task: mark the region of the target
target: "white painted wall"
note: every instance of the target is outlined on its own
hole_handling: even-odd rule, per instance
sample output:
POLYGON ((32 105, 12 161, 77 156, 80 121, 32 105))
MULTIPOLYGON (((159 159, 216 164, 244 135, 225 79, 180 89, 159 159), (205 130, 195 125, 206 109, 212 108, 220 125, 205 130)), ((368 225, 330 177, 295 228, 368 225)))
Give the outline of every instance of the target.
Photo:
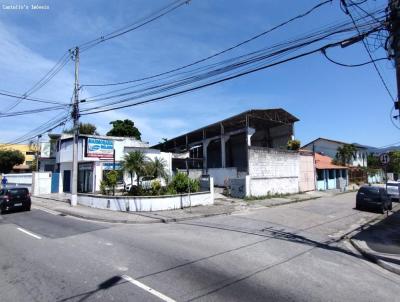
POLYGON ((50 194, 51 192, 51 183, 52 173, 50 172, 33 172, 32 175, 32 189, 31 191, 32 195, 37 196, 43 194, 50 194))
POLYGON ((238 176, 236 167, 231 167, 227 168, 210 168, 207 170, 209 175, 214 179, 214 184, 217 186, 227 186, 230 178, 237 178, 238 176))
MULTIPOLYGON (((160 152, 160 150, 154 149, 130 147, 125 147, 124 150, 124 154, 135 151, 140 151, 144 153, 146 157, 150 158, 148 159, 154 160, 157 158, 164 160, 166 164, 166 170, 168 175, 172 177, 172 153, 166 152, 160 152)), ((124 177, 124 182, 127 184, 131 184, 131 178, 129 174, 125 172, 124 177)), ((136 182, 136 174, 133 179, 134 183, 136 182)))
POLYGON ((311 153, 311 155, 305 154, 300 154, 299 169, 299 191, 302 192, 311 191, 315 190, 316 172, 315 166, 314 157, 311 153))
POLYGON ((261 196, 271 194, 297 193, 299 190, 299 154, 296 152, 283 151, 259 147, 249 147, 248 151, 249 157, 249 176, 250 180, 248 185, 246 188, 246 196, 261 196))
POLYGON ((78 194, 78 202, 79 204, 95 208, 106 209, 116 211, 144 212, 179 209, 192 206, 206 205, 210 205, 214 203, 213 194, 210 192, 200 192, 200 193, 176 195, 160 196, 151 196, 138 197, 134 196, 124 197, 102 196, 96 195, 78 194))
POLYGON ((7 186, 11 187, 12 186, 16 186, 27 187, 31 192, 32 180, 32 173, 13 173, 9 174, 2 174, 0 180, 5 176, 6 177, 8 181, 7 186))

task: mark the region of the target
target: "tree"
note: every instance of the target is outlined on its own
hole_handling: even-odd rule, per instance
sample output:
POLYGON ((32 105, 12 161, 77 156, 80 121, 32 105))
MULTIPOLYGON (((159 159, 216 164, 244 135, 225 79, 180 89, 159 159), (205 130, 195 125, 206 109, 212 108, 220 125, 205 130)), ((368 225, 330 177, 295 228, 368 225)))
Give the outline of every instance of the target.
POLYGON ((148 159, 144 154, 143 152, 139 151, 133 151, 125 155, 123 160, 121 164, 123 170, 130 174, 131 180, 131 184, 133 184, 133 175, 135 174, 137 178, 137 186, 139 187, 140 182, 140 178, 142 175, 143 177, 146 172, 146 166, 148 163, 148 159))
POLYGON ((356 156, 357 149, 354 145, 350 144, 346 144, 341 147, 339 147, 337 148, 337 152, 335 158, 336 162, 337 162, 343 165, 347 165, 350 164, 353 158, 356 158, 356 156))
POLYGON ((166 169, 167 163, 165 159, 156 157, 154 160, 151 160, 151 158, 147 164, 147 174, 148 176, 152 176, 155 178, 160 178, 160 177, 167 180, 168 176, 166 169))
POLYGON ((25 159, 25 156, 18 150, 0 150, 0 173, 8 173, 12 170, 15 165, 19 165, 24 163, 25 159))
POLYGON ((381 168, 381 164, 378 156, 372 155, 374 154, 369 154, 367 157, 367 164, 368 168, 378 169, 381 168))
MULTIPOLYGON (((98 135, 100 134, 96 131, 97 127, 94 125, 90 123, 80 123, 79 126, 79 132, 80 134, 93 135, 98 135)), ((71 128, 63 131, 67 134, 73 134, 75 129, 71 128)))
POLYGON ((289 140, 287 144, 287 149, 290 150, 296 151, 300 149, 300 146, 301 144, 299 140, 289 140))
POLYGON ((109 123, 112 125, 112 129, 105 135, 110 136, 131 137, 133 137, 137 139, 137 140, 141 140, 141 134, 139 130, 134 126, 134 122, 128 119, 124 119, 126 120, 116 120, 109 123))
POLYGON ((400 151, 391 151, 390 153, 389 151, 390 161, 387 167, 387 171, 395 173, 400 174, 400 151))

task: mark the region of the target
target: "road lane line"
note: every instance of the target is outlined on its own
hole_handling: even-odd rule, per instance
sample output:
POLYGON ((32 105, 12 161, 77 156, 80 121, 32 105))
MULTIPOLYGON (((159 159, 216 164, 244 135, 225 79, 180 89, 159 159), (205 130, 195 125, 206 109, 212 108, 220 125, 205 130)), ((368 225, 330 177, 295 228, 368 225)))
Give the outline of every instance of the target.
POLYGON ((33 237, 37 239, 42 239, 41 237, 26 230, 22 228, 18 227, 17 229, 22 232, 33 237))
POLYGON ((61 213, 48 209, 35 205, 34 204, 34 208, 38 209, 39 210, 53 215, 57 215, 57 216, 61 213))
POLYGON ((159 298, 164 301, 169 302, 176 302, 176 301, 161 293, 132 278, 126 275, 122 275, 121 277, 125 280, 137 286, 142 289, 159 298))

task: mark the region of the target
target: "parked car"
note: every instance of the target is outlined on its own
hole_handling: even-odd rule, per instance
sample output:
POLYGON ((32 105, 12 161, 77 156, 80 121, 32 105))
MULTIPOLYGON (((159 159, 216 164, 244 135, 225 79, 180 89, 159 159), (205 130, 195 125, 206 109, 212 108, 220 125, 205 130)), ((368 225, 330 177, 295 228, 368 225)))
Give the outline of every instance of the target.
POLYGON ((30 211, 31 207, 31 201, 30 194, 28 188, 24 187, 16 187, 14 188, 6 188, 0 190, 0 210, 2 214, 9 210, 15 209, 19 209, 23 210, 30 211))
POLYGON ((356 197, 356 209, 362 209, 373 208, 378 210, 383 213, 387 210, 392 210, 392 202, 389 196, 384 188, 375 186, 362 186, 358 191, 356 197))
POLYGON ((400 197, 400 183, 396 181, 389 181, 388 183, 387 181, 386 187, 387 193, 392 200, 396 200, 399 201, 400 197))
MULTIPOLYGON (((142 188, 146 190, 151 189, 151 186, 153 182, 158 181, 161 183, 161 186, 166 186, 166 183, 164 179, 160 178, 155 178, 152 176, 144 176, 140 178, 140 182, 139 183, 141 187, 142 188)), ((125 183, 124 188, 125 191, 129 192, 131 189, 132 185, 129 183, 125 183)), ((136 186, 136 182, 134 182, 133 186, 136 186)))

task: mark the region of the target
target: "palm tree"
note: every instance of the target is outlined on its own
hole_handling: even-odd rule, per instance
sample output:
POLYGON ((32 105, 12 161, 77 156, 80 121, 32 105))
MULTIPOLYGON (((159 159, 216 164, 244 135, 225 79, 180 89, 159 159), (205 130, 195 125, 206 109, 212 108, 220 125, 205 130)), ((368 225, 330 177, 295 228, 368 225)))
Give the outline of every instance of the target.
POLYGON ((143 152, 139 151, 134 151, 126 154, 121 164, 123 170, 129 173, 131 178, 131 185, 133 185, 133 174, 136 174, 137 180, 137 186, 139 187, 140 180, 140 176, 144 175, 145 173, 146 166, 148 162, 148 158, 145 156, 143 152))
POLYGON ((150 160, 147 167, 148 169, 148 175, 150 175, 156 178, 160 178, 160 177, 167 180, 168 176, 166 169, 167 163, 165 159, 156 157, 155 158, 154 160, 150 160))
POLYGON ((350 164, 351 160, 356 157, 357 148, 354 145, 350 144, 346 144, 342 146, 337 148, 336 159, 343 165, 350 164))

